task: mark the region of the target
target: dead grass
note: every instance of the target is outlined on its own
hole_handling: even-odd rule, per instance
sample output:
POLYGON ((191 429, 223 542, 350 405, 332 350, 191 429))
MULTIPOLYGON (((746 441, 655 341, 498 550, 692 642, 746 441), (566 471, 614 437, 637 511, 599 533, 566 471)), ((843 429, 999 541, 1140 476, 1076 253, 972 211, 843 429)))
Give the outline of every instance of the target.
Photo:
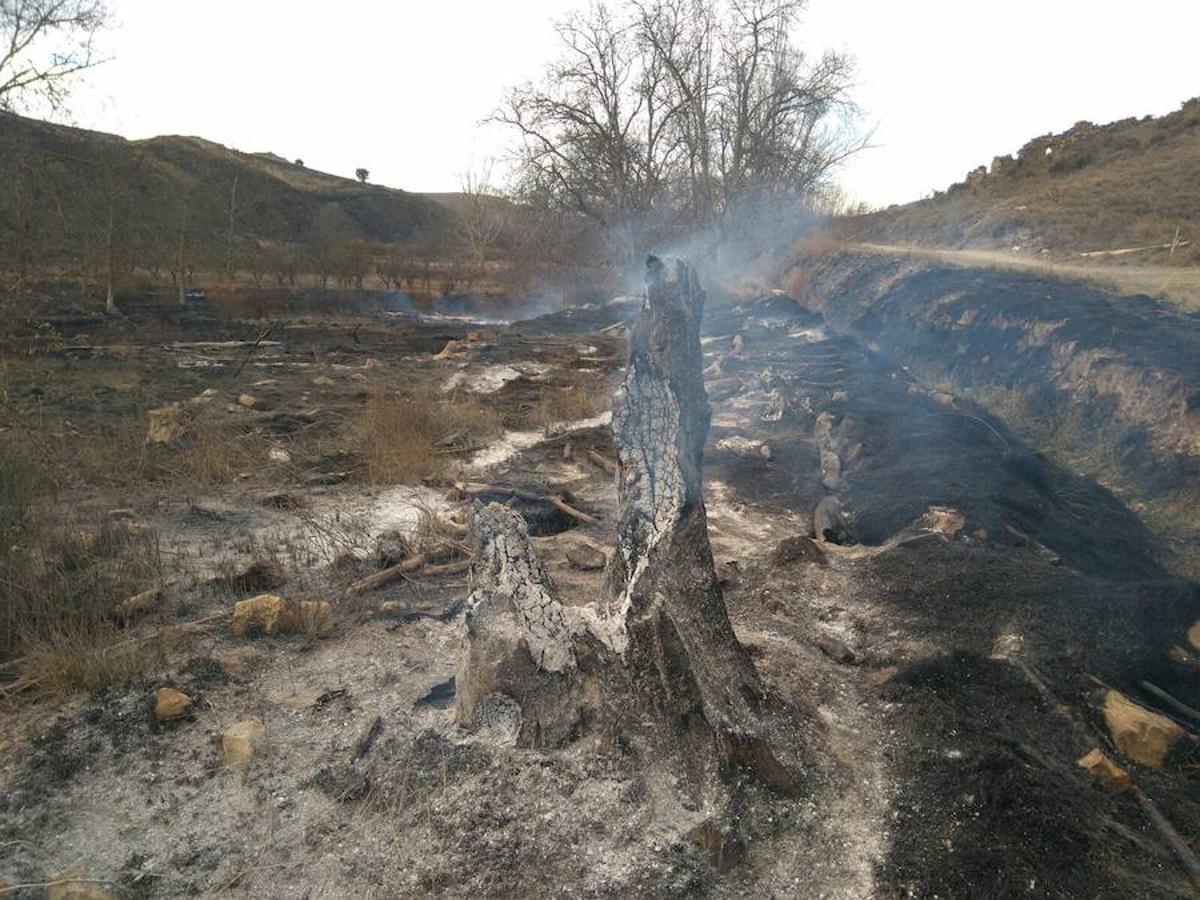
POLYGON ((155 535, 110 521, 85 526, 54 506, 54 481, 46 460, 7 436, 0 446, 0 616, 0 657, 22 656, 21 676, 37 681, 39 688, 55 693, 92 689, 133 676, 152 662, 152 654, 143 646, 118 649, 119 633, 113 622, 117 603, 162 581, 162 567, 155 535))
POLYGON ((548 433, 555 424, 586 419, 596 415, 603 408, 604 400, 596 386, 579 381, 562 387, 543 387, 537 404, 531 414, 531 424, 544 430, 548 433))
POLYGON ((430 389, 402 390, 391 387, 379 387, 372 391, 362 412, 348 427, 347 437, 354 452, 360 457, 365 477, 373 484, 412 483, 445 476, 450 470, 455 446, 481 443, 501 432, 500 416, 477 397, 466 393, 443 395, 430 389))
POLYGON ((68 631, 60 631, 30 645, 25 652, 21 666, 22 676, 35 684, 37 694, 63 697, 80 691, 88 692, 134 679, 165 658, 166 648, 161 642, 131 640, 112 626, 105 625, 99 628, 84 628, 68 631))
POLYGON ((192 437, 173 459, 163 463, 178 480, 185 480, 202 488, 207 488, 231 482, 244 474, 253 473, 266 465, 271 442, 266 436, 255 432, 241 433, 233 432, 216 422, 199 420, 194 424, 192 437))

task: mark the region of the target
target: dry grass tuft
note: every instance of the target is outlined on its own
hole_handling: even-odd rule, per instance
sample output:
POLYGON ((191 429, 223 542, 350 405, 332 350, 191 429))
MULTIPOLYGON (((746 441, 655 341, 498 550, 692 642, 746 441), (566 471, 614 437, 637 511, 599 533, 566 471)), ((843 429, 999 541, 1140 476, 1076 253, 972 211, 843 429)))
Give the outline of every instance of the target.
POLYGON ((376 484, 408 483, 444 476, 447 472, 454 445, 480 443, 500 433, 500 416, 475 396, 468 394, 443 395, 431 390, 401 390, 378 388, 371 394, 362 413, 351 423, 347 435, 354 451, 361 457, 367 479, 376 484))
POLYGON ((169 466, 173 469, 176 477, 206 488, 233 481, 244 473, 252 473, 262 468, 268 458, 270 443, 266 436, 255 432, 233 433, 214 422, 199 421, 195 424, 192 439, 188 445, 169 466))
POLYGON ((579 381, 562 387, 542 387, 539 399, 530 416, 531 423, 549 433, 553 426, 560 423, 577 421, 590 418, 598 414, 605 404, 605 395, 598 386, 579 381))
POLYGON ((56 693, 95 688, 135 675, 151 662, 152 654, 144 647, 117 647, 119 634, 113 622, 117 605, 134 594, 161 582, 162 571, 155 535, 106 521, 92 528, 64 519, 46 502, 54 498, 50 464, 21 445, 7 442, 0 444, 0 616, 0 657, 23 656, 21 675, 56 693))
POLYGON ((136 678, 165 659, 165 646, 160 642, 130 640, 112 626, 104 625, 98 628, 81 628, 56 632, 28 646, 21 665, 22 676, 35 684, 39 694, 61 696, 81 691, 88 692, 136 678))

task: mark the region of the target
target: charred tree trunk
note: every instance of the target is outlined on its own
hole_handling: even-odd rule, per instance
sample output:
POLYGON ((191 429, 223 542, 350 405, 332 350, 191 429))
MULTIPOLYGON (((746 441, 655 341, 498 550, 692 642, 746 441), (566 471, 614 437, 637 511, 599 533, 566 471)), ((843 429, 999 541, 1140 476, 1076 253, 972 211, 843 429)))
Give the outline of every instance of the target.
POLYGON ((696 785, 719 785, 734 768, 747 767, 778 789, 792 790, 797 784, 766 741, 766 691, 749 657, 734 635, 715 573, 702 494, 702 455, 711 417, 703 384, 699 333, 704 297, 686 261, 648 262, 646 299, 632 330, 630 354, 623 385, 614 399, 614 425, 620 456, 618 545, 610 560, 602 596, 586 606, 565 606, 529 543, 524 521, 499 503, 475 507, 469 521, 475 550, 472 593, 467 615, 467 649, 459 672, 458 720, 469 729, 488 728, 500 724, 525 746, 557 745, 588 732, 607 735, 646 754, 676 761, 696 785))

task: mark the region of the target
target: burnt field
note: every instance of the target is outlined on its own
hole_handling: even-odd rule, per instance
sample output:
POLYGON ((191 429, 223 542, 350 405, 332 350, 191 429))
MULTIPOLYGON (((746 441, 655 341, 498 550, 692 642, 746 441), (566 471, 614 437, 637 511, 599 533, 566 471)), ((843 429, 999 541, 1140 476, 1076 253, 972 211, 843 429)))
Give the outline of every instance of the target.
POLYGON ((610 397, 622 374, 637 297, 507 322, 465 307, 458 318, 342 301, 239 309, 133 307, 120 320, 54 313, 9 336, 2 357, 6 622, 0 808, 0 878, 32 895, 70 885, 112 895, 506 896, 1194 896, 1194 886, 1143 799, 1187 841, 1200 833, 1196 723, 1186 710, 1200 705, 1200 595, 1164 546, 1154 517, 1044 448, 985 395, 934 382, 936 349, 922 362, 780 295, 741 303, 710 296, 701 338, 712 425, 704 455, 705 500, 715 562, 735 632, 771 691, 795 711, 796 740, 807 748, 798 792, 746 785, 737 844, 712 840, 705 815, 666 774, 589 735, 558 749, 524 749, 500 726, 467 732, 454 723, 454 702, 468 588, 466 515, 474 500, 509 502, 523 517, 565 604, 581 603, 600 588, 617 513, 610 397), (1160 717, 1132 737, 1113 726, 1115 694, 1160 717), (1076 762, 1096 748, 1127 773, 1113 787, 1076 762))

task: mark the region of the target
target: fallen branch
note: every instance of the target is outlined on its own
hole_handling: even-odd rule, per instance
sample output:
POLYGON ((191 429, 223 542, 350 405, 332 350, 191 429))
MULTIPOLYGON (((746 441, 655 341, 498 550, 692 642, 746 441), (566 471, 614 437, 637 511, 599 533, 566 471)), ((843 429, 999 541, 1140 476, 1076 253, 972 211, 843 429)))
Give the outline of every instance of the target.
POLYGON ((467 571, 470 565, 470 557, 448 563, 436 565, 429 564, 429 554, 422 553, 411 556, 400 562, 353 582, 345 591, 346 597, 356 597, 379 589, 407 575, 420 571, 425 574, 434 576, 456 574, 467 571))
POLYGON ((236 380, 240 375, 251 358, 256 349, 260 346, 271 333, 275 327, 273 323, 264 330, 248 349, 245 356, 235 372, 234 372, 231 380, 236 380))
POLYGON ((1195 886, 1200 888, 1200 862, 1190 848, 1149 797, 1144 794, 1139 787, 1133 786, 1131 790, 1134 798, 1187 871, 1190 878, 1195 886))
POLYGON ((577 520, 586 524, 598 524, 600 519, 583 512, 567 504, 561 496, 556 495, 546 498, 553 506, 569 516, 577 520))
POLYGON ((1147 681, 1141 681, 1140 686, 1150 694, 1170 707, 1177 712, 1195 721, 1200 722, 1200 712, 1193 708, 1183 703, 1164 690, 1147 681))
POLYGON ((616 474, 618 470, 617 463, 609 459, 593 449, 589 448, 586 452, 589 459, 595 464, 610 474, 616 474))

